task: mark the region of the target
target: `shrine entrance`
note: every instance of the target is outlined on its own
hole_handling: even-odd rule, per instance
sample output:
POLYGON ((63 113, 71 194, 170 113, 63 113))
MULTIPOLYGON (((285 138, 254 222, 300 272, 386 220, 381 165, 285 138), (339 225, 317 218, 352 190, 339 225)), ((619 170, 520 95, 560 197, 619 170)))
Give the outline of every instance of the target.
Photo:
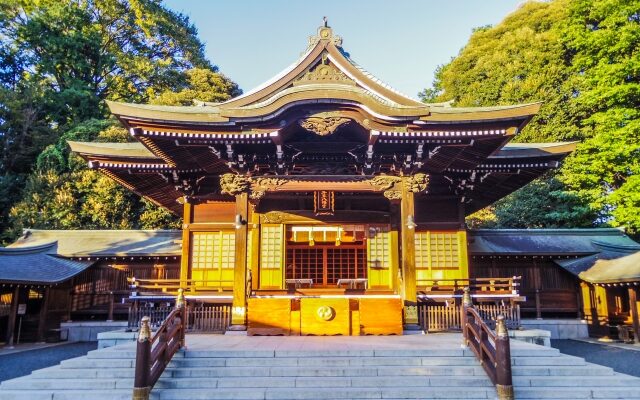
POLYGON ((345 226, 292 226, 288 228, 287 233, 285 271, 285 283, 288 289, 307 288, 328 288, 367 289, 367 249, 364 225, 347 225, 345 226))

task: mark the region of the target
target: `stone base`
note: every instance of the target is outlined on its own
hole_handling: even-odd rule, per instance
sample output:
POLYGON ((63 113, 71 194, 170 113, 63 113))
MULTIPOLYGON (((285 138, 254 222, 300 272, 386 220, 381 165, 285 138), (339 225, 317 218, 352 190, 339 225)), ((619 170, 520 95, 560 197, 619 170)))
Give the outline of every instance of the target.
POLYGON ((138 332, 134 332, 122 330, 118 331, 102 332, 97 335, 98 345, 98 349, 103 348, 110 347, 129 342, 136 341, 138 336, 138 332))
POLYGON ((245 330, 228 330, 223 334, 226 335, 243 336, 247 336, 247 331, 245 330))
POLYGON ((98 341, 98 333, 120 330, 126 328, 128 324, 127 321, 81 321, 77 322, 64 322, 60 324, 60 328, 62 339, 64 339, 64 333, 67 333, 66 337, 68 341, 77 341, 81 342, 98 341))
POLYGON ((543 346, 550 347, 550 342, 551 334, 548 330, 534 329, 529 329, 525 330, 509 330, 509 337, 512 339, 543 346))
POLYGON ((422 329, 418 330, 406 329, 404 330, 403 331, 403 335, 424 335, 425 333, 422 329))
POLYGON ((571 319, 522 319, 521 324, 522 328, 526 330, 535 329, 539 329, 549 331, 551 334, 551 339, 570 339, 587 338, 589 337, 588 326, 585 320, 571 319))

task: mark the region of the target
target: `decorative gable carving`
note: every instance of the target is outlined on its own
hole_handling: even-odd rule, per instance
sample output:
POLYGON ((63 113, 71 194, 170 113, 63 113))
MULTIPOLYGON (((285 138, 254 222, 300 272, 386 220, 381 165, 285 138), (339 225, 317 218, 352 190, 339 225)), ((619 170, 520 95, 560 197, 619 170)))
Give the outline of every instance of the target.
POLYGON ((337 83, 353 86, 357 84, 342 72, 332 65, 321 63, 293 82, 294 86, 309 84, 337 83))

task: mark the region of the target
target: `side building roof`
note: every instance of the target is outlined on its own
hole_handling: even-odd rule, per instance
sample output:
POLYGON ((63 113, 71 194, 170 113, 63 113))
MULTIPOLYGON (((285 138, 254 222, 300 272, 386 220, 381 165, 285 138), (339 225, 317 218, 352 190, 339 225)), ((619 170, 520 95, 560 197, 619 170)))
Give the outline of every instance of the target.
POLYGON ((7 246, 6 250, 35 247, 56 242, 55 255, 65 257, 144 257, 181 256, 181 231, 175 230, 47 230, 27 229, 17 241, 7 246))
POLYGON ((469 254, 473 256, 501 256, 538 255, 549 256, 554 262, 567 271, 585 281, 597 283, 640 281, 640 245, 620 230, 612 228, 592 229, 482 229, 469 231, 469 254))
POLYGON ((69 279, 85 270, 92 265, 95 261, 82 260, 71 260, 56 256, 56 243, 55 242, 37 246, 21 247, 11 248, 0 248, 0 282, 4 283, 25 284, 36 284, 51 285, 59 283, 69 279))

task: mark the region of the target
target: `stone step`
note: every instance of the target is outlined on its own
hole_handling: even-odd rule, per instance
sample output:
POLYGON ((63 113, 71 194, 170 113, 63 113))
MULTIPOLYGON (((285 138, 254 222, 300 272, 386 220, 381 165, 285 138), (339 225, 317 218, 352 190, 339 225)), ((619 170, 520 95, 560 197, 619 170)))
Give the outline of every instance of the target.
POLYGON ((159 380, 156 386, 157 389, 163 388, 178 389, 231 388, 237 387, 252 388, 313 388, 340 387, 451 387, 459 386, 464 387, 493 387, 488 378, 475 376, 469 377, 412 377, 328 377, 320 380, 314 377, 310 378, 292 377, 258 377, 250 379, 242 378, 214 378, 210 379, 188 378, 175 379, 169 378, 159 380))
MULTIPOLYGON (((200 367, 220 367, 224 366, 231 367, 239 366, 248 367, 267 367, 278 366, 282 367, 305 366, 328 366, 332 367, 361 366, 442 366, 475 365, 476 361, 470 357, 453 357, 449 358, 445 357, 310 357, 306 358, 292 357, 257 358, 196 358, 188 357, 173 360, 169 366, 177 368, 200 367)), ((120 363, 125 364, 124 359, 120 363)))
POLYGON ((291 377, 299 377, 310 376, 314 377, 359 376, 427 376, 434 375, 439 376, 456 375, 461 376, 484 375, 482 368, 478 366, 457 366, 453 367, 427 366, 404 367, 394 366, 381 366, 379 367, 309 367, 305 368, 297 367, 272 367, 266 368, 242 367, 177 368, 166 371, 174 378, 191 377, 291 377))
MULTIPOLYGON (((132 389, 124 390, 62 390, 54 392, 49 391, 23 390, 0 390, 0 400, 131 400, 132 396, 132 389)), ((151 399, 158 400, 159 396, 153 393, 151 399)))
POLYGON ((3 389, 27 389, 44 390, 48 389, 63 390, 77 390, 114 389, 129 389, 133 387, 133 378, 125 379, 54 379, 30 379, 26 377, 19 378, 5 381, 0 385, 3 389))
POLYGON ((552 366, 582 365, 586 365, 586 361, 582 358, 566 355, 546 357, 545 356, 537 357, 512 357, 512 365, 523 366, 552 366))
POLYGON ((233 399, 254 400, 321 400, 354 399, 480 399, 495 398, 495 391, 491 388, 395 388, 391 389, 371 388, 315 388, 311 390, 304 388, 283 388, 249 389, 241 389, 194 389, 190 390, 172 389, 166 389, 159 392, 160 400, 210 400, 223 399, 228 400, 233 399))
POLYGON ((638 386, 639 382, 637 378, 630 377, 626 375, 614 375, 610 376, 591 376, 587 377, 579 376, 573 376, 569 378, 561 376, 513 376, 513 385, 518 388, 531 386, 532 387, 621 387, 638 386))
POLYGON ((570 399, 619 399, 636 400, 640 399, 640 387, 635 386, 618 388, 620 387, 601 388, 579 387, 549 387, 545 388, 523 387, 515 387, 514 393, 516 399, 561 399, 565 400, 570 399))
POLYGON ((584 364, 586 365, 570 366, 512 366, 512 375, 515 376, 592 376, 604 376, 613 375, 614 373, 612 368, 591 364, 584 364))

